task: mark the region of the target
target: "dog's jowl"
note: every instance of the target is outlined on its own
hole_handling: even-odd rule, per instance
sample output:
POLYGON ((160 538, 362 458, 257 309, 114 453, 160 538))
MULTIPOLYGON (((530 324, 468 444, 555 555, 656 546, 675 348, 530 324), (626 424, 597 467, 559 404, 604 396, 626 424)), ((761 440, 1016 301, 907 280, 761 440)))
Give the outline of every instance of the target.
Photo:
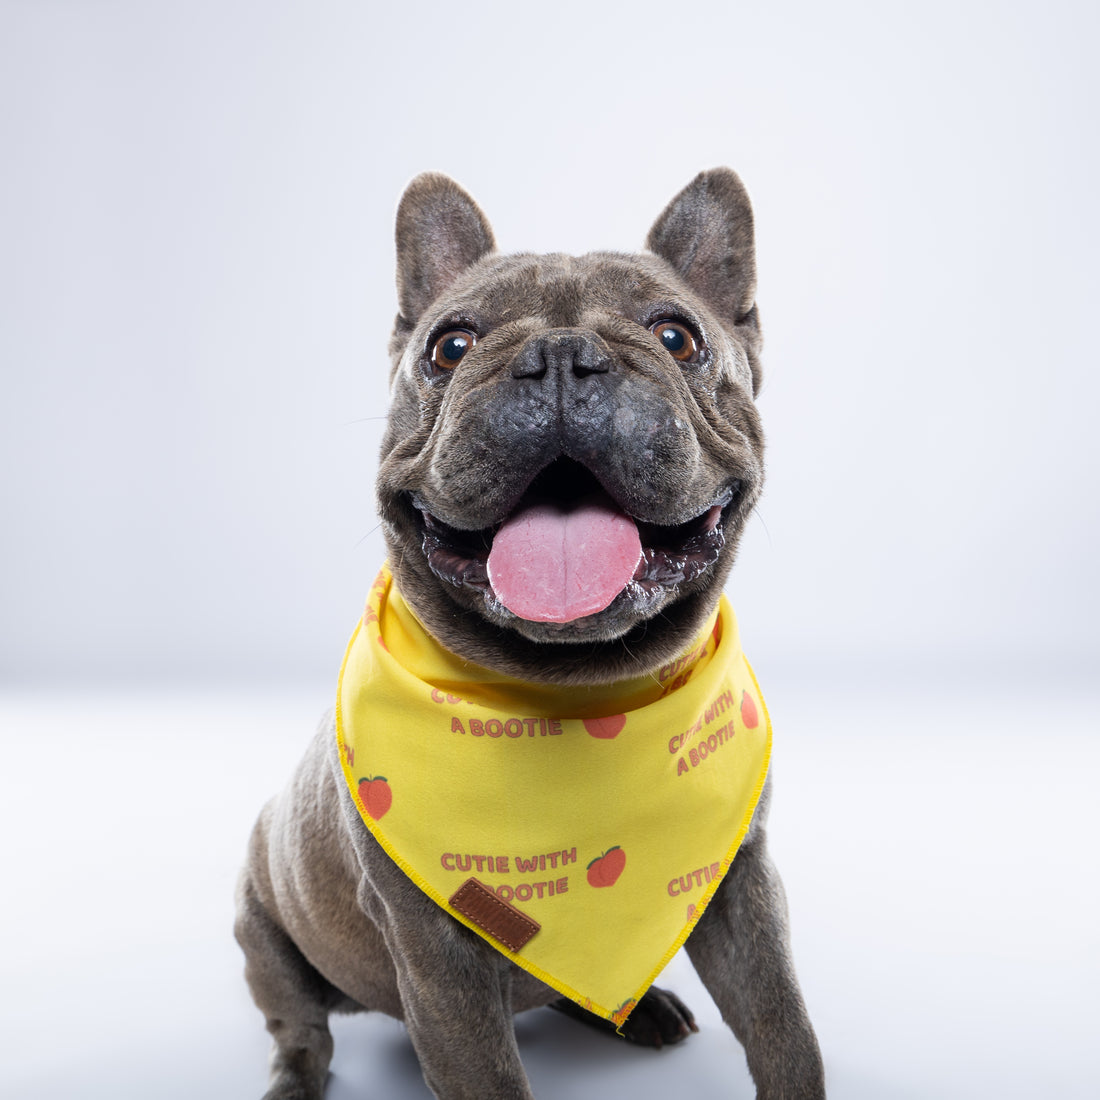
POLYGON ((651 983, 681 944, 744 1049, 760 1097, 781 1100, 824 1097, 822 1063, 790 960, 783 890, 765 847, 771 724, 723 588, 742 530, 761 489, 763 440, 754 398, 761 380, 751 205, 737 176, 722 168, 699 175, 664 209, 640 254, 500 255, 481 209, 448 177, 423 174, 406 189, 396 218, 398 313, 390 345, 392 399, 376 490, 388 550, 336 679, 335 703, 285 790, 262 810, 239 884, 237 930, 252 994, 275 1041, 267 1100, 320 1100, 332 1052, 330 1013, 378 1010, 405 1020, 429 1086, 441 1100, 516 1100, 532 1096, 514 1038, 511 1014, 546 1003, 635 1042, 656 1047, 682 1040, 695 1026, 688 1007, 651 983))

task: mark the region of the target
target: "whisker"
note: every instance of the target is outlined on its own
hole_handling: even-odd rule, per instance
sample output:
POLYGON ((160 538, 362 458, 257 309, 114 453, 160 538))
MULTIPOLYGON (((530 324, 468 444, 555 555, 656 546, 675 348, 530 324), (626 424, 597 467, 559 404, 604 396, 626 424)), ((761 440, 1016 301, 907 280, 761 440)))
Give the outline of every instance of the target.
POLYGON ((761 511, 759 504, 753 505, 752 515, 759 520, 765 531, 768 541, 769 547, 773 547, 772 538, 768 527, 761 511))
POLYGON ((353 549, 358 549, 364 542, 378 531, 381 527, 381 523, 378 523, 360 539, 354 545, 353 549))
MULTIPOLYGON (((619 639, 622 647, 628 656, 632 661, 636 661, 636 657, 627 644, 624 637, 619 639)), ((654 671, 650 670, 646 674, 658 687, 662 687, 661 683, 654 671)))

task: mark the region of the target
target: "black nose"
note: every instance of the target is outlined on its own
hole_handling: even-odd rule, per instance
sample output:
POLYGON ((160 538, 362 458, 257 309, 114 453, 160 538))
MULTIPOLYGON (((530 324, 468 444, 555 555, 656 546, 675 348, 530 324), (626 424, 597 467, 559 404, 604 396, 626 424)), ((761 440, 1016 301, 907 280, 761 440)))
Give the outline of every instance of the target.
POLYGON ((542 334, 529 340, 521 349, 511 363, 511 375, 516 378, 542 379, 549 374, 564 379, 570 376, 582 378, 592 374, 607 373, 611 366, 611 359, 603 342, 593 334, 575 330, 560 330, 542 334))

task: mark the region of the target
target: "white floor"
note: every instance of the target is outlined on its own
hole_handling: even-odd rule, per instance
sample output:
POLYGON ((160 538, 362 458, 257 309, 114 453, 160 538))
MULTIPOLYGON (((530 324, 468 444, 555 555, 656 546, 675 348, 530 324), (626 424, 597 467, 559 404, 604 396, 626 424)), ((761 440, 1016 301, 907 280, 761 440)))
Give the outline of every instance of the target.
MULTIPOLYGON (((1100 889, 1097 871, 1100 690, 1057 691, 1025 680, 966 695, 912 685, 870 689, 771 685, 763 677, 777 732, 771 842, 790 895, 795 952, 803 987, 823 1047, 832 1100, 1100 1097, 1100 889)), ((264 799, 281 785, 327 700, 322 691, 232 697, 171 695, 58 697, 0 694, 0 834, 3 838, 0 1094, 23 1100, 257 1100, 264 1090, 267 1037, 244 986, 231 933, 233 881, 252 819, 264 799)), ((654 1053, 614 1043, 544 1009, 516 1020, 524 1060, 540 1100, 569 1097, 642 1098, 684 1094, 752 1098, 742 1053, 681 955, 663 976, 696 1009, 703 1031, 680 1047, 654 1053)), ((340 1019, 328 1100, 428 1098, 402 1025, 379 1016, 340 1019)))

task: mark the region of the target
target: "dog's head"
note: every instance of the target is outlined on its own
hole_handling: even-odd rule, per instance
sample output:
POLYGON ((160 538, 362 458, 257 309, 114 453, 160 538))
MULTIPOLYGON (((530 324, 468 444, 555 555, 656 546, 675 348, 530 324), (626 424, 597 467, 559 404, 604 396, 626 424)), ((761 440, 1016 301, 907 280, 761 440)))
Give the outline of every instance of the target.
POLYGON ((400 203, 396 230, 400 311, 392 339, 392 401, 376 490, 391 562, 399 588, 422 622, 446 648, 476 663, 529 680, 569 683, 604 682, 648 671, 686 648, 718 601, 740 534, 761 488, 763 439, 753 398, 760 384, 752 213, 744 188, 733 171, 719 169, 701 174, 670 203, 649 232, 646 254, 499 255, 488 221, 472 199, 445 175, 425 174, 412 181, 400 203))

